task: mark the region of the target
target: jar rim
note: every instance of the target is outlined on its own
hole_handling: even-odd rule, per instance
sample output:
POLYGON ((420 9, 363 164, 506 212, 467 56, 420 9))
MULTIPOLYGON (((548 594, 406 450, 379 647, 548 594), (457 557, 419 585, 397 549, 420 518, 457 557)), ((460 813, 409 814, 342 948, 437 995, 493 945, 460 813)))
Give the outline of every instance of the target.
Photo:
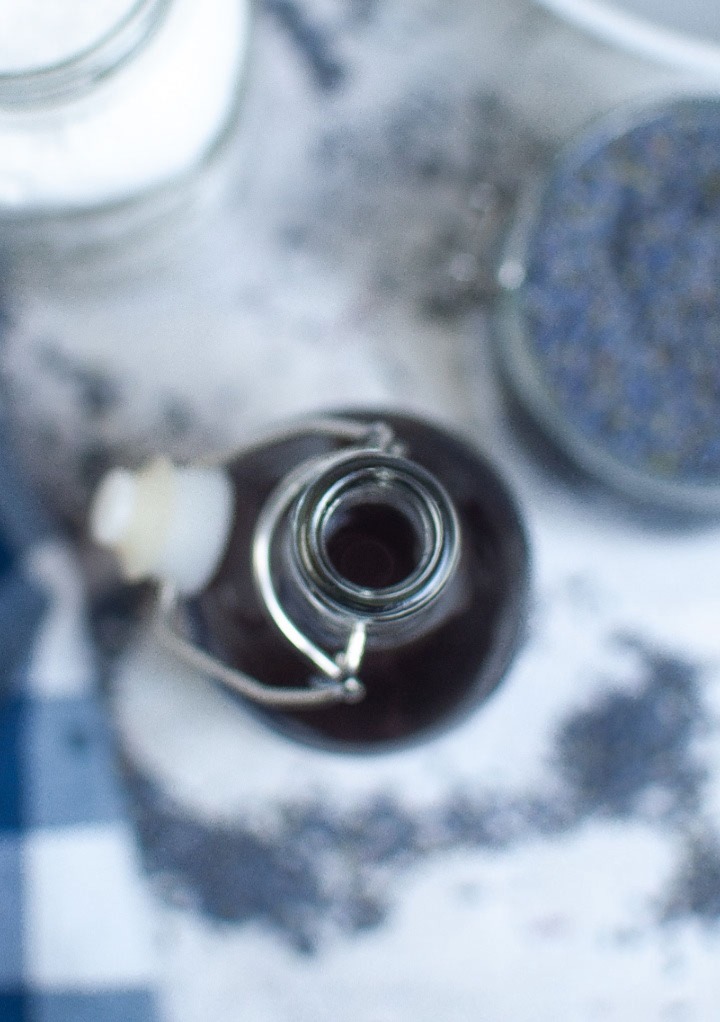
POLYGON ((23 108, 78 97, 118 69, 144 46, 163 19, 173 0, 135 0, 116 23, 107 29, 93 42, 61 60, 11 71, 0 71, 0 108, 8 109, 23 108))

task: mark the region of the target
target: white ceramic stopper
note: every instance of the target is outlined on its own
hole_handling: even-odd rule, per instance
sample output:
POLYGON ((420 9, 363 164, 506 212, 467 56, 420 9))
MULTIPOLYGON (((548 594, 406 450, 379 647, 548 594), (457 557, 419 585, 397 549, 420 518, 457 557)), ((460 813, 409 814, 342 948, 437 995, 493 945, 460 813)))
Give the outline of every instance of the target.
POLYGON ((233 485, 223 469, 216 467, 177 467, 165 459, 157 459, 135 473, 121 468, 111 471, 100 484, 92 505, 90 520, 91 537, 100 545, 111 549, 117 557, 124 576, 131 582, 151 578, 172 584, 182 595, 198 592, 209 582, 219 565, 231 531, 234 507, 233 485))

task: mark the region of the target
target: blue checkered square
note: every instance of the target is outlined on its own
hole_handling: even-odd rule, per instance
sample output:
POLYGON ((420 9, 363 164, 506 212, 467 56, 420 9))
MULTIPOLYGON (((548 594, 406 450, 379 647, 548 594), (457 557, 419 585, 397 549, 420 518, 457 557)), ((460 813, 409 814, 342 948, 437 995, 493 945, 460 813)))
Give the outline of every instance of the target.
MULTIPOLYGON (((28 1018, 33 1022, 146 1022, 153 1017, 153 1007, 151 997, 146 993, 131 991, 119 991, 110 993, 83 994, 79 993, 34 995, 29 999, 28 1018)), ((0 1015, 0 1021, 5 1022, 4 1016, 0 1015)))
POLYGON ((48 603, 47 598, 19 572, 0 578, 0 648, 2 655, 0 662, 0 698, 21 691, 36 630, 48 603))
POLYGON ((20 747, 22 737, 24 717, 24 705, 20 700, 6 696, 0 703, 0 836, 7 832, 15 833, 19 830, 22 822, 21 811, 20 747))
POLYGON ((4 993, 0 990, 0 1018, 1 1022, 28 1022, 29 1017, 26 997, 20 993, 4 993))
POLYGON ((123 807, 112 755, 112 742, 104 709, 95 697, 87 696, 37 701, 27 708, 24 723, 22 758, 24 785, 23 799, 25 819, 29 826, 44 827, 116 821, 122 815, 123 807))
MULTIPOLYGON (((23 974, 22 943, 21 921, 22 917, 22 843, 19 835, 0 835, 0 991, 19 989, 23 974)), ((5 1015, 0 1011, 0 1020, 5 1020, 5 1015)))

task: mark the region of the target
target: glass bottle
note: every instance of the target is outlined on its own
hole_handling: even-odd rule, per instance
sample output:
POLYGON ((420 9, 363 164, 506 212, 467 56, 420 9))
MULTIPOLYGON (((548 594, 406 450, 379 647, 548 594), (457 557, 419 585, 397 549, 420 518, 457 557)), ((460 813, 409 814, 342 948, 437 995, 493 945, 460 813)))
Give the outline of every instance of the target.
POLYGON ((348 748, 385 747, 434 731, 485 698, 500 682, 517 646, 524 614, 528 579, 528 549, 517 507, 494 468, 461 440, 419 419, 394 414, 344 413, 293 425, 220 466, 174 468, 169 462, 155 462, 137 474, 117 469, 107 476, 95 497, 91 527, 95 540, 115 550, 126 578, 159 580, 162 635, 172 649, 268 715, 274 725, 301 739, 348 748))

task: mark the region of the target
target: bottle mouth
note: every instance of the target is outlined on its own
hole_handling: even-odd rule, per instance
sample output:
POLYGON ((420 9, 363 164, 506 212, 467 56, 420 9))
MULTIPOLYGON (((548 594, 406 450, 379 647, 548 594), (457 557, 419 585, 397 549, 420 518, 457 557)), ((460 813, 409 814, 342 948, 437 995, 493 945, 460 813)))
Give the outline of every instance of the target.
MULTIPOLYGON (((63 19, 58 25, 37 23, 37 16, 30 25, 29 14, 6 32, 3 46, 0 50, 0 108, 19 109, 81 95, 114 71, 143 46, 163 18, 173 0, 137 0, 130 3, 118 1, 103 8, 83 5, 75 19, 66 4, 62 8, 63 19), (9 49, 17 40, 16 53, 9 49)), ((16 9, 23 12, 23 4, 16 9)))
POLYGON ((322 545, 324 558, 343 583, 371 590, 382 590, 401 585, 418 569, 422 555, 420 537, 414 523, 404 509, 395 507, 392 501, 384 502, 371 492, 365 496, 357 495, 358 499, 336 510, 325 524, 322 545))
POLYGON ((378 621, 397 621, 417 613, 438 598, 453 573, 459 554, 459 535, 456 514, 445 491, 431 475, 412 462, 391 454, 364 452, 331 467, 306 490, 298 502, 294 517, 294 555, 299 571, 317 598, 333 611, 378 621))

